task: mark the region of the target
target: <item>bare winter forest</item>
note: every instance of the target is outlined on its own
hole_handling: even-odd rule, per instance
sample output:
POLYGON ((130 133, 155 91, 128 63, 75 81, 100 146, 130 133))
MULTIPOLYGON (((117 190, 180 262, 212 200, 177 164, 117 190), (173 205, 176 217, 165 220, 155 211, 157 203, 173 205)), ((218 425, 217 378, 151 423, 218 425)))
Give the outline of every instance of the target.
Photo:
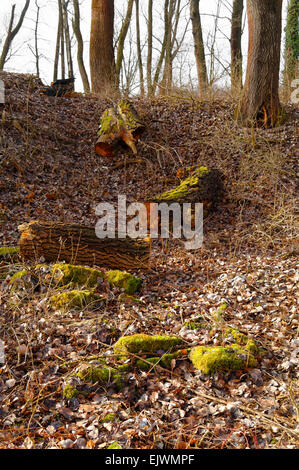
POLYGON ((298 383, 298 233, 297 229, 299 77, 298 0, 217 0, 212 14, 203 0, 129 0, 121 3, 111 0, 56 0, 47 4, 41 0, 8 1, 7 14, 0 26, 0 449, 139 449, 169 451, 219 449, 297 449, 299 432, 298 383), (51 57, 45 57, 43 11, 47 7, 54 18, 51 57), (202 243, 195 245, 198 219, 202 222, 202 243), (33 60, 33 73, 25 73, 18 65, 33 60), (84 19, 87 8, 90 20, 88 29, 84 19), (224 19, 229 32, 221 30, 224 19), (46 69, 52 81, 43 78, 46 69), (25 31, 29 39, 24 49, 25 31))

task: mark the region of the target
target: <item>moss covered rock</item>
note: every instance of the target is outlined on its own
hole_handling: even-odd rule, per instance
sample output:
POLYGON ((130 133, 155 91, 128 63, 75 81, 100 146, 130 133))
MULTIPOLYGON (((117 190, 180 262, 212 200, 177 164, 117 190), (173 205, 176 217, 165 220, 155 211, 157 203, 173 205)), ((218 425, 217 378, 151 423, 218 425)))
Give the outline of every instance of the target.
POLYGON ((107 273, 106 277, 110 285, 115 286, 121 288, 123 288, 127 294, 131 295, 135 293, 139 288, 141 285, 142 281, 141 279, 130 274, 131 273, 124 272, 117 270, 112 270, 107 273))
POLYGON ((182 339, 178 337, 174 336, 159 335, 153 336, 145 334, 137 334, 120 338, 114 346, 114 352, 119 355, 123 356, 127 356, 130 354, 135 354, 142 353, 149 354, 154 353, 161 350, 169 352, 173 351, 174 349, 182 343, 182 339))
POLYGON ((150 357, 146 359, 138 359, 136 362, 136 366, 141 370, 146 371, 151 369, 158 365, 167 369, 171 367, 172 361, 182 357, 186 354, 186 350, 180 350, 173 353, 166 353, 159 357, 150 357))
POLYGON ((195 368, 206 374, 210 375, 219 372, 224 372, 240 370, 247 368, 253 368, 257 366, 257 362, 253 355, 235 343, 233 345, 225 347, 219 346, 199 346, 192 349, 190 354, 190 358, 195 368))
POLYGON ((55 279, 58 281, 59 285, 67 285, 71 283, 79 286, 94 287, 99 279, 104 277, 104 273, 96 269, 88 268, 89 267, 71 265, 71 264, 58 263, 53 265, 52 270, 55 279))
POLYGON ((67 291, 54 295, 50 299, 50 303, 53 308, 60 309, 64 310, 70 308, 82 308, 94 302, 104 301, 106 299, 101 296, 96 294, 92 291, 88 290, 73 290, 71 291, 67 291))

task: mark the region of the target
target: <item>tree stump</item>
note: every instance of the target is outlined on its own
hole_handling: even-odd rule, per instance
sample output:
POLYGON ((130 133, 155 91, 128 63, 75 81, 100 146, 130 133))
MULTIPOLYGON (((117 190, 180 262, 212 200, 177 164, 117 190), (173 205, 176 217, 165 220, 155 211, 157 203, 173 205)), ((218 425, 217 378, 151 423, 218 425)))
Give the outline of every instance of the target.
POLYGON ((51 222, 34 221, 24 224, 18 227, 21 232, 20 244, 20 256, 26 260, 32 260, 36 261, 42 256, 47 262, 58 261, 64 261, 72 264, 104 267, 114 269, 125 270, 148 269, 149 265, 150 251, 150 244, 148 239, 132 239, 128 238, 120 239, 116 238, 112 239, 108 238, 102 239, 97 238, 94 228, 76 224, 66 224, 58 222, 51 222))
POLYGON ((98 139, 95 145, 95 150, 97 154, 106 157, 114 157, 114 152, 119 144, 124 143, 131 149, 134 154, 137 154, 136 142, 139 138, 145 129, 145 125, 140 119, 132 104, 125 100, 121 100, 118 104, 116 108, 108 108, 102 115, 100 125, 98 129, 98 139))
MULTIPOLYGON (((210 212, 214 210, 217 204, 221 199, 224 193, 223 182, 223 176, 220 171, 216 169, 211 169, 203 166, 198 168, 194 167, 186 168, 178 170, 177 176, 181 181, 178 186, 162 193, 148 198, 145 204, 147 208, 147 224, 148 230, 151 228, 158 228, 160 220, 151 220, 150 211, 151 203, 168 203, 169 205, 173 203, 178 203, 181 205, 188 203, 192 204, 199 203, 203 203, 203 216, 206 217, 210 212)), ((181 209, 181 213, 183 213, 182 208, 181 209)), ((192 215, 194 212, 192 209, 192 215)))
POLYGON ((64 96, 70 94, 75 91, 74 90, 74 78, 71 78, 67 79, 61 79, 51 83, 51 86, 48 86, 41 89, 42 93, 46 94, 48 96, 55 96, 59 97, 64 96))

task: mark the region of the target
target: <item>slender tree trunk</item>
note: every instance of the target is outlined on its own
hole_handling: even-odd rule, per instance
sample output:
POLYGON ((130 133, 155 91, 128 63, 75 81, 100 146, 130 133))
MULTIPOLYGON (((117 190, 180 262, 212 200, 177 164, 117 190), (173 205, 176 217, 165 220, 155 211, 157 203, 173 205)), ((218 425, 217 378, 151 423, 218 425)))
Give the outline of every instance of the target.
POLYGON ((92 91, 99 94, 108 94, 116 91, 115 80, 115 66, 113 44, 114 22, 114 0, 92 0, 92 14, 91 23, 90 46, 90 60, 91 82, 92 91))
POLYGON ((153 42, 153 0, 148 0, 148 23, 147 27, 148 35, 148 44, 147 65, 147 90, 148 96, 152 96, 153 92, 152 79, 152 60, 153 48, 152 50, 153 42))
POLYGON ((58 0, 58 9, 59 13, 58 18, 58 23, 57 34, 56 43, 55 54, 54 63, 53 78, 53 82, 55 82, 58 78, 58 70, 59 60, 61 41, 62 23, 62 19, 60 5, 60 0, 58 0))
POLYGON ((242 87, 242 50, 241 46, 242 32, 242 19, 244 4, 244 0, 234 0, 233 5, 232 21, 231 32, 231 37, 230 41, 231 47, 231 85, 232 91, 239 91, 242 87))
POLYGON ((299 68, 299 27, 298 23, 299 11, 299 0, 290 0, 288 6, 287 24, 285 30, 286 35, 285 40, 285 60, 284 79, 284 83, 287 88, 290 89, 291 83, 294 79, 298 78, 299 68))
POLYGON ((240 106, 237 114, 240 121, 244 124, 254 123, 266 127, 270 127, 275 125, 279 117, 280 107, 278 89, 279 91, 279 78, 281 39, 282 16, 282 0, 247 0, 247 8, 249 32, 248 60, 246 78, 240 106))
POLYGON ((155 95, 156 89, 158 84, 161 71, 165 55, 167 39, 168 35, 168 16, 169 0, 165 0, 164 5, 164 35, 160 54, 153 81, 153 95, 155 95))
POLYGON ((90 92, 90 86, 87 72, 85 67, 83 55, 84 47, 82 35, 80 27, 80 9, 78 0, 73 0, 74 10, 74 17, 72 23, 73 28, 77 41, 77 59, 79 70, 81 77, 83 85, 84 90, 85 94, 90 92))
POLYGON ((63 0, 62 1, 62 5, 63 21, 64 31, 66 50, 66 54, 68 69, 68 78, 72 78, 74 77, 73 64, 72 58, 71 43, 69 27, 67 6, 68 8, 69 1, 63 0))
POLYGON ((26 2, 21 13, 19 20, 15 27, 13 28, 15 13, 15 5, 12 5, 11 13, 8 31, 4 43, 2 51, 0 58, 0 70, 1 72, 4 68, 5 64, 7 61, 7 57, 13 41, 15 37, 18 33, 21 28, 27 11, 30 4, 30 0, 26 0, 26 2))
POLYGON ((168 94, 171 90, 172 86, 172 75, 173 71, 172 66, 172 44, 173 46, 172 37, 172 29, 173 19, 175 11, 176 0, 169 0, 169 8, 165 26, 166 34, 165 58, 163 77, 161 83, 161 87, 164 93, 168 94))
POLYGON ((136 12, 136 31, 137 51, 138 68, 139 72, 140 90, 141 97, 145 95, 144 79, 143 70, 142 55, 141 50, 140 29, 139 7, 139 0, 135 0, 136 12))
POLYGON ((194 41, 194 51, 196 63, 198 80, 198 84, 201 95, 204 95, 206 91, 208 86, 208 82, 206 62, 205 55, 201 23, 201 19, 199 9, 199 0, 190 0, 190 13, 192 24, 192 30, 194 41))
POLYGON ((61 78, 65 80, 65 48, 64 29, 64 23, 63 12, 62 1, 64 0, 58 0, 59 2, 59 14, 61 25, 60 44, 60 49, 61 69, 61 78))
POLYGON ((38 28, 39 20, 40 8, 38 4, 37 0, 36 1, 37 13, 36 17, 35 32, 35 49, 36 67, 36 71, 37 77, 40 77, 39 57, 38 44, 38 28))
POLYGON ((128 5, 126 15, 122 24, 122 25, 119 36, 118 43, 116 59, 116 85, 118 89, 119 87, 120 75, 123 59, 124 51, 124 45, 130 24, 132 16, 132 12, 133 8, 134 0, 128 0, 128 5))

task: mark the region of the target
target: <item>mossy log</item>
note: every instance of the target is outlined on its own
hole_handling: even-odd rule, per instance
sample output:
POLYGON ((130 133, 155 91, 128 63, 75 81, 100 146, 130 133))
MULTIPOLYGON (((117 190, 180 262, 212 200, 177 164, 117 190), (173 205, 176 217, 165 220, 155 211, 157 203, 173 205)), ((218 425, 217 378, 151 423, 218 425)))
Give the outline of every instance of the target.
POLYGON ((136 142, 145 129, 145 125, 140 119, 134 107, 127 100, 121 100, 118 104, 116 108, 109 108, 102 114, 101 121, 98 130, 98 139, 95 146, 96 153, 104 157, 113 157, 115 150, 119 144, 124 143, 131 149, 134 154, 137 154, 136 142))
MULTIPOLYGON (((205 217, 214 210, 218 203, 222 198, 224 193, 223 180, 223 176, 219 170, 201 166, 182 169, 177 174, 178 179, 181 183, 174 188, 166 191, 157 195, 149 196, 145 203, 147 210, 147 225, 148 229, 160 226, 159 225, 159 220, 151 220, 150 211, 151 203, 169 203, 167 204, 177 203, 181 204, 188 203, 192 204, 199 203, 203 203, 203 216, 205 217)), ((193 213, 193 208, 191 212, 193 213)))
POLYGON ((51 222, 34 221, 24 224, 18 227, 21 232, 20 244, 20 256, 26 260, 36 260, 42 257, 48 262, 55 261, 63 261, 77 265, 98 266, 114 269, 129 270, 142 269, 146 270, 149 266, 150 250, 150 243, 148 239, 132 239, 128 238, 120 239, 117 238, 113 239, 108 238, 102 239, 97 238, 94 228, 76 224, 66 224, 58 222, 51 222))

